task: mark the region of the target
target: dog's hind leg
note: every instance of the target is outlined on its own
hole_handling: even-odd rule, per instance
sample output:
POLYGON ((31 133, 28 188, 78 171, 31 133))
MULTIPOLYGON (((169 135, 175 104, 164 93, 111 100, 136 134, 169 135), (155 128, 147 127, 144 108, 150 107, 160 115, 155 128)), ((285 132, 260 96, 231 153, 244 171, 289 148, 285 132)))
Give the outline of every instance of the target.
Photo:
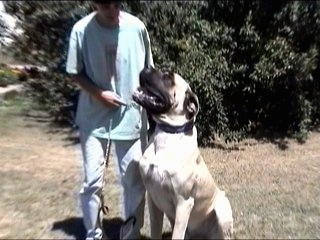
POLYGON ((183 239, 185 238, 186 230, 188 225, 190 214, 193 208, 194 204, 194 198, 190 197, 188 199, 184 199, 184 197, 182 196, 178 196, 178 202, 176 211, 175 220, 172 237, 172 239, 183 239))
POLYGON ((148 203, 150 218, 150 223, 151 239, 162 239, 162 233, 163 223, 164 213, 156 206, 151 197, 147 194, 148 203))

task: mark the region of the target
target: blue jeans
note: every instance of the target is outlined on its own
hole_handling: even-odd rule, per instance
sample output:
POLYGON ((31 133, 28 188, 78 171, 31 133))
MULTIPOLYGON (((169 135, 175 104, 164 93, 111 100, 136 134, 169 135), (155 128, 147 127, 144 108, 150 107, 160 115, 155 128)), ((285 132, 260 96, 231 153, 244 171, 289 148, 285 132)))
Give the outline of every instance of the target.
MULTIPOLYGON (((87 232, 87 239, 101 239, 103 231, 102 230, 102 214, 100 206, 100 195, 104 183, 105 163, 105 156, 107 144, 107 140, 105 139, 98 138, 89 134, 85 134, 80 131, 80 139, 83 158, 84 179, 82 188, 80 192, 80 199, 84 222, 87 232)), ((137 138, 136 140, 112 140, 112 150, 118 162, 119 169, 123 191, 123 198, 124 206, 123 213, 125 220, 131 216, 135 216, 137 220, 133 233, 130 239, 135 239, 140 237, 140 230, 144 223, 145 189, 140 175, 138 162, 140 159, 147 143, 137 138)))

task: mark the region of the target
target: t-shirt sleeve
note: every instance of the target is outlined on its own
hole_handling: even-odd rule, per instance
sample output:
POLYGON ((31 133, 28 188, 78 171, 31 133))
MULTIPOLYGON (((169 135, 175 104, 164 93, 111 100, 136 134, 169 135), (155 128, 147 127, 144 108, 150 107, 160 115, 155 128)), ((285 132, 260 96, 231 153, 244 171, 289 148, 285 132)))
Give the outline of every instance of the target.
POLYGON ((66 72, 70 74, 78 74, 82 72, 83 70, 83 61, 81 51, 81 41, 79 41, 79 37, 75 28, 73 28, 70 35, 68 52, 67 57, 66 68, 66 72))
POLYGON ((153 56, 152 57, 151 45, 149 36, 148 32, 146 28, 144 28, 143 31, 143 38, 146 52, 145 61, 145 67, 150 67, 150 66, 154 67, 153 56))

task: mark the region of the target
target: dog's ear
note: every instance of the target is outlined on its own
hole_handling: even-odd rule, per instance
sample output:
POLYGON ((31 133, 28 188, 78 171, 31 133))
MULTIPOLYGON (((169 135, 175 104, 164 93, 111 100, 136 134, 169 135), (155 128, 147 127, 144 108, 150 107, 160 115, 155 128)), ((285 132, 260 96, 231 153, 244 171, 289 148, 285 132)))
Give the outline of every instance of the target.
POLYGON ((188 120, 195 118, 199 111, 200 106, 199 105, 199 101, 197 95, 190 90, 188 90, 185 94, 184 109, 185 107, 186 112, 186 116, 188 120))

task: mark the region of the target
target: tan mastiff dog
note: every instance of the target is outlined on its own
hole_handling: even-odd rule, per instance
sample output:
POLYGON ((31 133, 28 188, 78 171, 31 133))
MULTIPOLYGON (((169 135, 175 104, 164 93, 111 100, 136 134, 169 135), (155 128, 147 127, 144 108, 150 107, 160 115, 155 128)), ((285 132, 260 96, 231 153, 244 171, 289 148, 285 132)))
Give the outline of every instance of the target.
POLYGON ((172 239, 196 238, 209 239, 228 239, 232 237, 233 227, 233 221, 231 205, 224 192, 218 188, 205 163, 199 152, 197 140, 197 131, 194 125, 195 118, 199 110, 199 104, 197 96, 193 93, 187 82, 180 76, 172 72, 162 72, 152 68, 142 70, 140 74, 140 87, 133 95, 134 101, 145 108, 156 122, 156 127, 148 147, 140 161, 140 171, 147 190, 150 215, 151 239, 162 239, 162 233, 163 217, 165 213, 173 227, 172 239))

